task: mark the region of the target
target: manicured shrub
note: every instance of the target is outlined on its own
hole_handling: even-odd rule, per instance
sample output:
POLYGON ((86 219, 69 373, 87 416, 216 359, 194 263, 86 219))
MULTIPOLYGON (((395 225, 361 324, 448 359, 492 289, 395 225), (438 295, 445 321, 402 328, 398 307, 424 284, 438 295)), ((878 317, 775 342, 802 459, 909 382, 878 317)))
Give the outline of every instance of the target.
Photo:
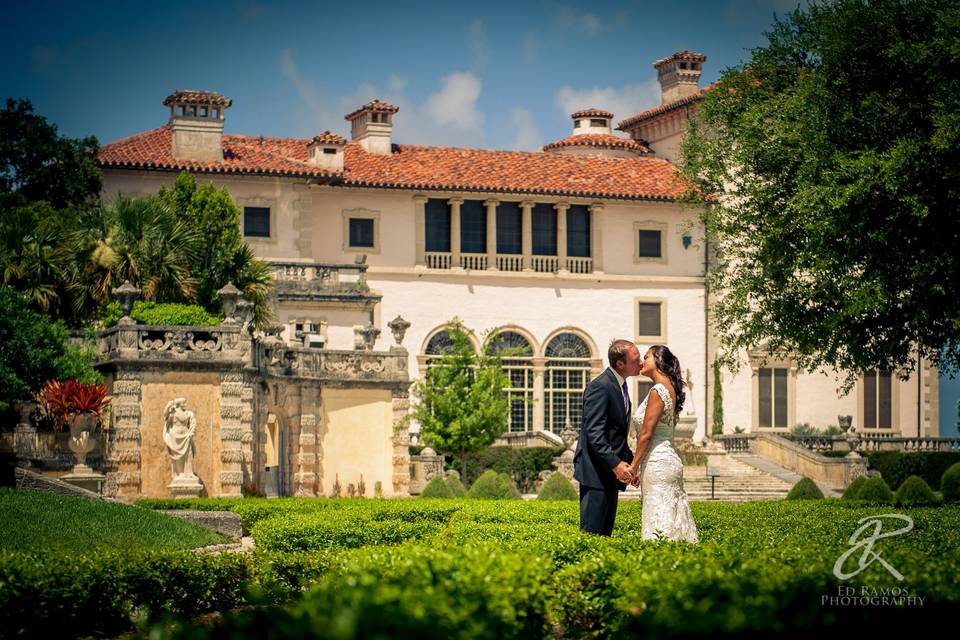
POLYGON ((823 493, 813 480, 807 477, 804 477, 795 484, 787 495, 786 499, 791 500, 797 500, 820 499, 824 497, 823 493))
POLYGON ((578 500, 579 496, 577 491, 569 480, 561 473, 556 472, 549 476, 544 483, 538 496, 538 500, 578 500))
POLYGON ((516 497, 504 476, 491 469, 483 473, 471 486, 467 493, 467 497, 477 499, 491 499, 495 500, 512 499, 516 497))
POLYGON ((454 475, 451 475, 446 477, 446 483, 449 490, 453 497, 457 498, 466 497, 467 491, 463 484, 458 477, 454 475))
POLYGON ((942 477, 946 470, 952 465, 960 462, 960 452, 923 452, 877 451, 862 454, 868 459, 870 468, 878 471, 890 487, 898 487, 911 475, 917 475, 924 479, 930 487, 938 487, 942 477))
POLYGON ((867 479, 860 490, 859 499, 864 501, 882 504, 892 504, 894 496, 887 484, 882 477, 875 476, 867 479))
MULTIPOLYGON (((484 472, 489 469, 505 473, 513 479, 522 492, 533 492, 540 473, 545 470, 553 470, 553 460, 564 451, 564 447, 534 447, 522 448, 498 446, 485 449, 466 458, 467 479, 476 479, 484 472)), ((464 477, 459 460, 454 460, 452 466, 464 477)))
POLYGON ((863 487, 867 480, 866 476, 860 476, 853 480, 844 492, 841 499, 848 500, 858 500, 863 487))
POLYGON ((960 463, 955 463, 945 471, 941 479, 940 489, 945 502, 960 502, 960 463))
POLYGON ((521 498, 522 494, 518 488, 516 483, 508 474, 504 473, 500 473, 499 475, 501 479, 507 486, 509 490, 512 497, 517 499, 521 498))
POLYGON ((436 476, 428 482, 421 492, 420 497, 425 498, 454 498, 445 478, 441 476, 436 476))
MULTIPOLYGON (((138 300, 134 304, 130 317, 139 324, 148 325, 173 326, 218 326, 222 320, 221 316, 207 312, 202 306, 176 303, 162 303, 138 300)), ((107 313, 103 319, 105 327, 115 326, 121 315, 117 302, 107 306, 107 313)))
POLYGON ((909 476, 901 485, 896 492, 894 497, 894 501, 897 506, 909 507, 916 506, 930 506, 939 504, 939 501, 929 486, 923 479, 918 476, 909 476))

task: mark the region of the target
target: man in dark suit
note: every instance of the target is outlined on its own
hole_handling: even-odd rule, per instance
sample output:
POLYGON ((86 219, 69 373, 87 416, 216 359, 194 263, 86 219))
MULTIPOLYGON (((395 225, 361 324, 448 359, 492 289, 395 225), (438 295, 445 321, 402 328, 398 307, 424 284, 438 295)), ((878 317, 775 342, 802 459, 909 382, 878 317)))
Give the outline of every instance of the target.
POLYGON ((615 340, 610 346, 608 352, 609 367, 588 384, 584 394, 581 431, 574 459, 574 477, 580 484, 580 530, 609 536, 612 532, 617 509, 618 495, 634 478, 630 465, 633 455, 627 444, 631 415, 631 405, 627 389, 626 379, 639 373, 642 361, 638 348, 631 341, 615 340))

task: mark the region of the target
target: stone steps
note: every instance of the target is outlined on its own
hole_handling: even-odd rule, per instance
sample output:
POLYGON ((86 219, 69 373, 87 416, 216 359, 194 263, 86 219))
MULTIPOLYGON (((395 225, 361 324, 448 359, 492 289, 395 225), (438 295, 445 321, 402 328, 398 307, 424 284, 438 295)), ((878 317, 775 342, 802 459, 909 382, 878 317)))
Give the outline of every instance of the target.
MULTIPOLYGON (((705 501, 744 502, 756 500, 775 500, 784 499, 792 487, 792 483, 765 470, 729 455, 711 456, 709 466, 717 469, 720 475, 714 480, 713 498, 711 498, 711 478, 706 476, 706 466, 684 466, 684 488, 690 501, 705 501)), ((639 488, 628 487, 621 495, 621 499, 636 500, 643 498, 639 488)))

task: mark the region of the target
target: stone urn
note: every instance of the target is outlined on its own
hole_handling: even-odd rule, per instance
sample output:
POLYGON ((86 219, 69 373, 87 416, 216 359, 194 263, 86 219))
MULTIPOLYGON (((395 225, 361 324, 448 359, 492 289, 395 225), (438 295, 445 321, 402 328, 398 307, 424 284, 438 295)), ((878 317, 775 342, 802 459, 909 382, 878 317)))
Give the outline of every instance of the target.
POLYGON ((70 432, 68 446, 75 456, 76 462, 72 472, 75 475, 92 473, 92 469, 86 465, 86 456, 96 448, 97 442, 96 432, 98 424, 98 417, 92 413, 81 413, 68 417, 70 432))

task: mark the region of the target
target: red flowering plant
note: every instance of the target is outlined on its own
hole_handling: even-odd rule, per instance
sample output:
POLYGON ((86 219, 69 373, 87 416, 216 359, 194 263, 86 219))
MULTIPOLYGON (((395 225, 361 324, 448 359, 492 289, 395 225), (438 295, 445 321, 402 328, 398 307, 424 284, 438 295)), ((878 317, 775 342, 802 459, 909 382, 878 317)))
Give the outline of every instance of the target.
POLYGON ((78 416, 84 414, 90 414, 96 417, 98 423, 110 401, 107 395, 107 387, 101 384, 83 384, 72 378, 65 381, 50 380, 38 395, 37 399, 44 413, 52 420, 54 431, 60 430, 67 421, 72 425, 78 416))

